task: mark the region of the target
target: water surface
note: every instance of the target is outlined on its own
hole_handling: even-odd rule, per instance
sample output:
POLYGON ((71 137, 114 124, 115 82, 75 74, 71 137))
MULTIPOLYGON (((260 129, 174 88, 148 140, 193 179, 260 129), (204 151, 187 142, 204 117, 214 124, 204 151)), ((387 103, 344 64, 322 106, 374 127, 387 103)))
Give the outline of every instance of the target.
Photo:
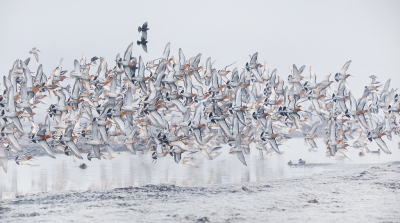
MULTIPOLYGON (((218 184, 232 184, 252 182, 267 182, 274 179, 305 176, 327 170, 334 170, 336 166, 345 165, 356 165, 364 163, 380 163, 400 160, 400 151, 397 147, 397 142, 385 140, 393 154, 389 155, 383 153, 377 154, 368 154, 362 157, 358 155, 359 151, 353 148, 348 149, 353 160, 338 161, 330 159, 325 156, 326 147, 320 138, 316 140, 320 149, 316 152, 309 152, 302 139, 291 139, 279 148, 285 152, 281 155, 264 155, 264 159, 260 158, 258 150, 252 149, 250 155, 245 155, 248 166, 242 165, 235 155, 229 154, 229 147, 224 147, 220 150, 223 154, 211 161, 205 159, 201 153, 194 154, 195 162, 199 168, 195 168, 189 165, 176 164, 170 155, 153 162, 150 154, 133 155, 128 152, 123 152, 113 160, 105 159, 80 160, 60 154, 54 159, 45 156, 37 158, 35 162, 41 166, 27 166, 17 165, 13 160, 9 160, 8 173, 0 172, 0 199, 13 198, 18 195, 48 191, 87 190, 105 190, 124 187, 165 183, 183 186, 188 186, 218 184), (324 164, 312 167, 303 167, 293 168, 286 164, 291 160, 301 159, 305 159, 307 163, 324 164), (81 163, 87 164, 87 169, 79 169, 81 163)), ((369 145, 370 150, 377 150, 378 146, 373 142, 369 145)))

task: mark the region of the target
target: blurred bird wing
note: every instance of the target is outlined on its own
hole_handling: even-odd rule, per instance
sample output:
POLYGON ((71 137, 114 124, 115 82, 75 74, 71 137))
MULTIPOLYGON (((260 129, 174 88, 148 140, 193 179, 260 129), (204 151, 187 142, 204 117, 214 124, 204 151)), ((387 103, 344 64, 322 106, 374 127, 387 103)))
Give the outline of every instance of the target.
POLYGON ((202 102, 200 102, 195 111, 195 112, 193 120, 194 125, 196 125, 200 124, 201 119, 201 115, 204 109, 204 106, 202 102))
POLYGON ((351 91, 349 94, 350 100, 350 107, 351 111, 355 112, 357 109, 357 104, 356 100, 352 94, 351 95, 351 91))
POLYGON ((244 155, 242 151, 236 151, 235 153, 240 161, 241 161, 243 165, 247 166, 246 161, 244 155))
POLYGON ((243 134, 239 133, 236 135, 235 142, 235 147, 237 150, 241 150, 242 142, 242 135, 243 134))
POLYGON ((147 45, 146 44, 142 44, 142 46, 143 50, 147 53, 148 52, 147 49, 147 45))
POLYGON ((139 56, 139 64, 138 73, 138 77, 144 77, 145 71, 145 66, 141 56, 139 56))
POLYGON ((251 58, 250 63, 251 64, 256 64, 257 63, 258 53, 257 51, 256 54, 255 52, 251 58))
POLYGON ((181 48, 179 50, 179 62, 182 67, 185 63, 186 62, 185 57, 181 48))
POLYGON ((37 52, 36 52, 34 53, 33 53, 35 58, 38 63, 39 61, 39 56, 37 52))
POLYGON ((167 44, 164 50, 163 57, 162 58, 166 60, 168 60, 169 55, 170 51, 170 42, 168 43, 167 44))
POLYGON ((7 173, 8 167, 8 160, 5 158, 0 158, 0 167, 1 165, 5 173, 7 173))
POLYGON ((384 91, 388 91, 390 85, 391 79, 388 79, 386 83, 385 82, 384 91))
POLYGON ((9 112, 13 112, 16 111, 14 95, 14 90, 12 86, 9 86, 7 98, 8 100, 7 105, 7 109, 9 112))
POLYGON ((92 124, 92 130, 91 139, 94 140, 100 140, 99 138, 98 131, 99 133, 98 129, 98 126, 97 121, 94 121, 92 124))
POLYGON ((391 152, 384 141, 383 142, 382 138, 378 137, 379 138, 374 138, 375 141, 382 150, 387 154, 391 154, 391 152))
POLYGON ((315 123, 314 124, 312 127, 312 128, 308 134, 310 135, 314 135, 315 132, 320 122, 321 121, 318 121, 315 123))
POLYGON ((133 41, 127 48, 124 55, 124 61, 130 61, 133 47, 133 41))
POLYGON ((311 66, 310 68, 310 82, 315 84, 316 82, 316 76, 313 69, 312 68, 311 66))
POLYGON ((187 151, 189 151, 189 148, 181 141, 172 141, 174 142, 170 142, 169 145, 174 146, 176 146, 181 149, 187 151))
POLYGON ((340 71, 339 74, 344 75, 346 74, 347 70, 350 65, 352 61, 351 60, 345 63, 345 64, 340 71))

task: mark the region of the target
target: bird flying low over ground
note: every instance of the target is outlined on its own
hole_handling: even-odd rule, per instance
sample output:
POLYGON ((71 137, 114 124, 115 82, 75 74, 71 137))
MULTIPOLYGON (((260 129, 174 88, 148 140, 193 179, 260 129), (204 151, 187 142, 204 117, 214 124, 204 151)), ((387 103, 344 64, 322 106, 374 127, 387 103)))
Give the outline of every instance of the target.
MULTIPOLYGON (((293 132, 300 132, 311 152, 319 149, 318 137, 323 138, 328 158, 337 159, 350 158, 349 148, 360 149, 362 154, 368 154, 372 145, 387 153, 392 153, 385 142, 400 134, 400 98, 395 89, 391 88, 389 79, 382 89, 376 76, 369 76, 372 80, 364 89, 359 99, 347 83, 351 61, 346 62, 342 69, 334 75, 335 81, 330 81, 330 73, 319 79, 314 69, 310 67, 310 75, 302 76, 306 66, 293 65, 285 72, 269 68, 267 64, 258 62, 259 54, 255 52, 242 68, 236 67, 229 71, 230 64, 219 69, 213 65, 211 58, 206 59, 205 64, 201 63, 202 53, 187 58, 181 48, 174 57, 170 51, 170 43, 167 44, 159 58, 148 61, 133 56, 133 43, 129 43, 124 54, 117 54, 115 61, 108 61, 103 57, 94 56, 89 60, 84 57, 67 62, 74 68, 69 74, 61 67, 66 63, 62 61, 52 68, 39 64, 36 73, 30 71, 28 59, 15 61, 8 75, 3 77, 4 92, 0 97, 0 166, 7 173, 8 156, 14 156, 17 164, 35 165, 29 150, 19 144, 20 139, 25 136, 33 143, 40 145, 40 152, 55 159, 55 151, 80 159, 113 159, 119 155, 114 146, 119 144, 133 155, 149 154, 155 161, 169 157, 172 162, 186 164, 198 167, 196 153, 211 162, 224 152, 236 155, 238 161, 245 166, 249 164, 246 156, 255 148, 264 160, 264 155, 283 154, 281 146, 291 137, 293 132), (44 123, 36 120, 44 117, 44 112, 38 106, 45 103, 49 105, 44 123), (26 133, 24 127, 27 123, 31 125, 31 133, 26 133), (67 80, 72 86, 66 84, 67 80)), ((138 30, 143 35, 137 43, 147 52, 147 33, 149 29, 146 21, 138 30)), ((30 52, 38 60, 38 49, 34 48, 30 52)))

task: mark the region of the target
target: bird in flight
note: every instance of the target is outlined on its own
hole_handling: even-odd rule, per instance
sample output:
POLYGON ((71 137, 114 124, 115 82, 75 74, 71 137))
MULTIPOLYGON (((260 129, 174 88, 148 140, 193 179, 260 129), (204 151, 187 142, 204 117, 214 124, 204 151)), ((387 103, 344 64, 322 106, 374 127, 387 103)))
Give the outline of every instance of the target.
POLYGON ((29 51, 29 53, 34 55, 37 62, 39 62, 39 57, 38 52, 40 52, 40 50, 36 49, 36 47, 33 48, 31 48, 33 49, 29 51))
POLYGON ((147 42, 148 42, 142 35, 140 42, 138 39, 137 43, 138 45, 142 45, 143 50, 147 53, 147 42))
POLYGON ((147 30, 149 30, 147 22, 146 22, 141 26, 143 27, 139 26, 138 29, 139 34, 141 31, 142 33, 142 37, 144 37, 147 41, 147 30))

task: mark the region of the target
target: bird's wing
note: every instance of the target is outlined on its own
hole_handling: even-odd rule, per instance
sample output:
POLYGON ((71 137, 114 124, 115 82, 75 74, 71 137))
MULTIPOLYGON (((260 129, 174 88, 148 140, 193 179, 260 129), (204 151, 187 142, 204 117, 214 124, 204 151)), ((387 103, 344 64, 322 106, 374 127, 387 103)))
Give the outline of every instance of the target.
POLYGON ((237 151, 235 152, 238 158, 242 163, 243 165, 247 166, 246 161, 244 155, 242 151, 237 151))
POLYGON ((310 82, 315 84, 316 82, 316 76, 313 69, 312 68, 311 66, 310 68, 310 82))
POLYGON ((325 83, 326 82, 329 81, 330 76, 332 74, 330 74, 328 75, 324 78, 325 83))
POLYGON ((125 106, 130 106, 131 108, 133 99, 132 92, 132 91, 131 87, 128 87, 128 91, 127 89, 126 94, 124 99, 125 99, 124 103, 125 101, 125 106))
POLYGON ((142 46, 143 50, 147 53, 148 52, 147 49, 147 45, 146 44, 142 44, 142 46))
POLYGON ((91 139, 94 140, 99 140, 98 130, 98 126, 97 121, 94 121, 92 124, 92 132, 91 139))
POLYGON ((299 72, 297 67, 294 63, 293 65, 292 72, 292 76, 295 80, 296 79, 299 77, 299 72))
POLYGON ((201 59, 202 54, 200 52, 195 58, 191 65, 196 68, 197 68, 199 63, 201 59))
POLYGON ((8 139, 17 151, 22 151, 22 149, 20 145, 14 135, 15 134, 7 134, 7 137, 8 139))
POLYGON ((345 63, 345 64, 340 71, 339 74, 344 75, 346 74, 346 72, 352 61, 351 60, 345 63))
POLYGON ((235 142, 235 147, 236 149, 240 149, 241 151, 242 141, 242 137, 241 135, 243 134, 239 133, 236 135, 235 142))
MULTIPOLYGON (((35 78, 35 85, 39 84, 41 79, 41 77, 43 73, 43 71, 42 64, 40 64, 37 70, 35 78)), ((78 71, 79 73, 79 70, 78 71)))
POLYGON ((384 141, 383 142, 382 138, 378 137, 379 138, 374 138, 375 141, 382 150, 387 154, 391 154, 391 152, 384 141))
POLYGON ((14 117, 11 118, 11 119, 13 123, 14 123, 18 130, 19 131, 22 133, 24 133, 23 127, 21 123, 19 118, 16 116, 14 117))
POLYGON ((72 138, 73 128, 74 127, 68 127, 65 131, 64 136, 72 138))
POLYGON ((270 81, 271 84, 274 85, 276 81, 276 79, 277 69, 274 69, 271 74, 270 81))
POLYGON ((7 173, 8 167, 8 160, 5 158, 0 158, 0 167, 1 165, 5 173, 7 173))
POLYGON ((342 109, 344 113, 347 109, 347 107, 344 100, 339 100, 341 101, 338 101, 340 105, 341 109, 342 107, 342 109))
POLYGON ((345 84, 345 80, 341 80, 338 88, 338 95, 344 96, 345 84))
POLYGON ((170 142, 169 145, 174 146, 176 146, 183 150, 188 151, 189 151, 189 148, 181 141, 172 141, 174 142, 170 142))
POLYGON ((164 73, 166 69, 166 67, 167 61, 164 59, 162 59, 158 65, 156 70, 155 74, 157 77, 155 85, 159 87, 161 83, 161 80, 162 76, 164 73))
POLYGON ((342 149, 338 149, 338 152, 342 153, 346 158, 351 159, 350 156, 350 154, 349 154, 347 149, 345 148, 340 148, 342 149))
POLYGON ((276 152, 279 154, 280 154, 279 148, 277 143, 275 139, 273 137, 272 139, 268 139, 269 142, 271 146, 275 151, 276 152))
POLYGON ((267 120, 266 131, 267 134, 273 134, 272 123, 271 116, 268 116, 267 120))
POLYGON ((203 154, 206 159, 211 160, 213 159, 207 151, 206 149, 200 149, 202 154, 203 154))
POLYGON ((201 117, 202 111, 203 113, 204 106, 202 102, 200 103, 199 104, 196 109, 195 112, 193 120, 194 125, 196 125, 200 124, 201 117))
POLYGON ((385 82, 384 91, 388 91, 390 84, 391 79, 388 79, 386 83, 385 82))
POLYGON ((196 128, 197 129, 193 129, 193 130, 195 137, 196 140, 198 144, 203 145, 204 145, 203 140, 200 129, 196 128))
POLYGON ((181 66, 183 66, 185 63, 186 62, 185 57, 181 48, 179 50, 179 61, 181 66))
POLYGON ((312 99, 312 103, 317 114, 320 115, 321 114, 321 110, 318 102, 318 99, 312 99))
POLYGON ((37 62, 39 62, 39 57, 38 53, 33 53, 37 62))
POLYGON ((181 114, 185 114, 187 111, 186 107, 184 106, 180 100, 176 99, 170 101, 175 104, 179 111, 183 113, 181 114))
POLYGON ((133 144, 125 144, 128 149, 132 154, 136 154, 136 152, 133 146, 133 144))
POLYGON ((209 57, 206 62, 206 74, 211 74, 212 69, 211 66, 211 57, 209 57))
POLYGON ((188 122, 190 120, 190 116, 191 108, 189 107, 183 117, 183 121, 186 122, 188 122))
POLYGON ((229 138, 234 138, 234 137, 231 132, 225 120, 218 120, 218 123, 221 129, 225 135, 229 138))
POLYGON ((355 112, 357 109, 357 104, 356 100, 352 94, 351 93, 350 91, 349 95, 350 101, 350 107, 351 111, 355 112))
POLYGON ((130 61, 133 47, 133 41, 127 48, 124 55, 124 60, 126 61, 130 61))
POLYGON ((57 91, 57 90, 53 92, 57 95, 58 99, 59 97, 58 104, 60 106, 65 106, 66 97, 64 93, 61 91, 57 91))
POLYGON ((21 95, 21 101, 23 102, 27 102, 29 100, 28 95, 26 82, 23 82, 21 85, 21 91, 20 89, 21 95))
POLYGON ((74 62, 74 71, 78 73, 80 72, 80 65, 79 61, 75 59, 74 62))
POLYGON ((12 112, 16 111, 14 95, 14 91, 13 86, 10 85, 8 89, 8 93, 7 97, 8 101, 7 104, 7 108, 9 112, 12 112))
POLYGON ((252 57, 251 56, 250 64, 255 64, 257 62, 258 52, 254 53, 252 57))
POLYGON ((329 140, 332 142, 336 142, 336 125, 334 121, 331 121, 330 132, 330 136, 329 140))
POLYGON ((238 87, 236 91, 235 104, 235 106, 242 106, 242 88, 240 87, 238 87))
POLYGON ((121 118, 122 117, 118 116, 113 118, 115 119, 114 120, 117 124, 120 130, 123 135, 126 135, 126 132, 124 123, 121 118))
POLYGON ((144 77, 145 71, 145 66, 141 56, 139 56, 139 64, 138 73, 138 77, 144 77))
POLYGON ((55 158, 55 156, 51 150, 50 146, 48 144, 45 140, 42 140, 38 141, 39 145, 43 147, 41 148, 43 148, 47 155, 53 158, 55 158))
POLYGON ((105 126, 98 126, 98 129, 100 133, 100 135, 104 142, 107 142, 108 140, 107 132, 105 126))
POLYGON ((365 141, 367 136, 365 136, 367 135, 363 133, 363 132, 361 132, 358 139, 356 141, 360 142, 364 142, 365 141))
POLYGON ((318 122, 314 123, 314 125, 313 125, 311 130, 310 130, 309 134, 312 135, 314 134, 320 122, 321 121, 316 121, 318 122))
POLYGON ((131 139, 132 140, 137 132, 137 129, 135 128, 133 129, 132 130, 130 134, 129 133, 128 139, 131 139))
POLYGON ((203 96, 204 95, 203 90, 204 89, 200 86, 196 85, 192 86, 197 90, 197 95, 199 96, 203 96))
POLYGON ((307 139, 307 142, 310 144, 311 148, 318 148, 315 142, 312 138, 308 138, 310 139, 307 139))
POLYGON ((300 76, 304 70, 305 69, 305 65, 302 66, 302 68, 301 66, 299 70, 298 68, 298 76, 300 76))
POLYGON ((335 156, 335 155, 337 151, 336 145, 329 145, 329 151, 331 156, 335 156))
POLYGON ((164 51, 163 56, 162 58, 166 60, 168 60, 169 55, 170 51, 170 42, 168 43, 167 44, 164 51))
POLYGON ((67 141, 66 143, 67 145, 71 150, 77 158, 82 159, 83 159, 81 153, 80 154, 79 150, 73 141, 67 141))
POLYGON ((367 99, 368 98, 364 97, 360 99, 358 105, 357 104, 357 109, 358 111, 363 110, 367 101, 367 99))

